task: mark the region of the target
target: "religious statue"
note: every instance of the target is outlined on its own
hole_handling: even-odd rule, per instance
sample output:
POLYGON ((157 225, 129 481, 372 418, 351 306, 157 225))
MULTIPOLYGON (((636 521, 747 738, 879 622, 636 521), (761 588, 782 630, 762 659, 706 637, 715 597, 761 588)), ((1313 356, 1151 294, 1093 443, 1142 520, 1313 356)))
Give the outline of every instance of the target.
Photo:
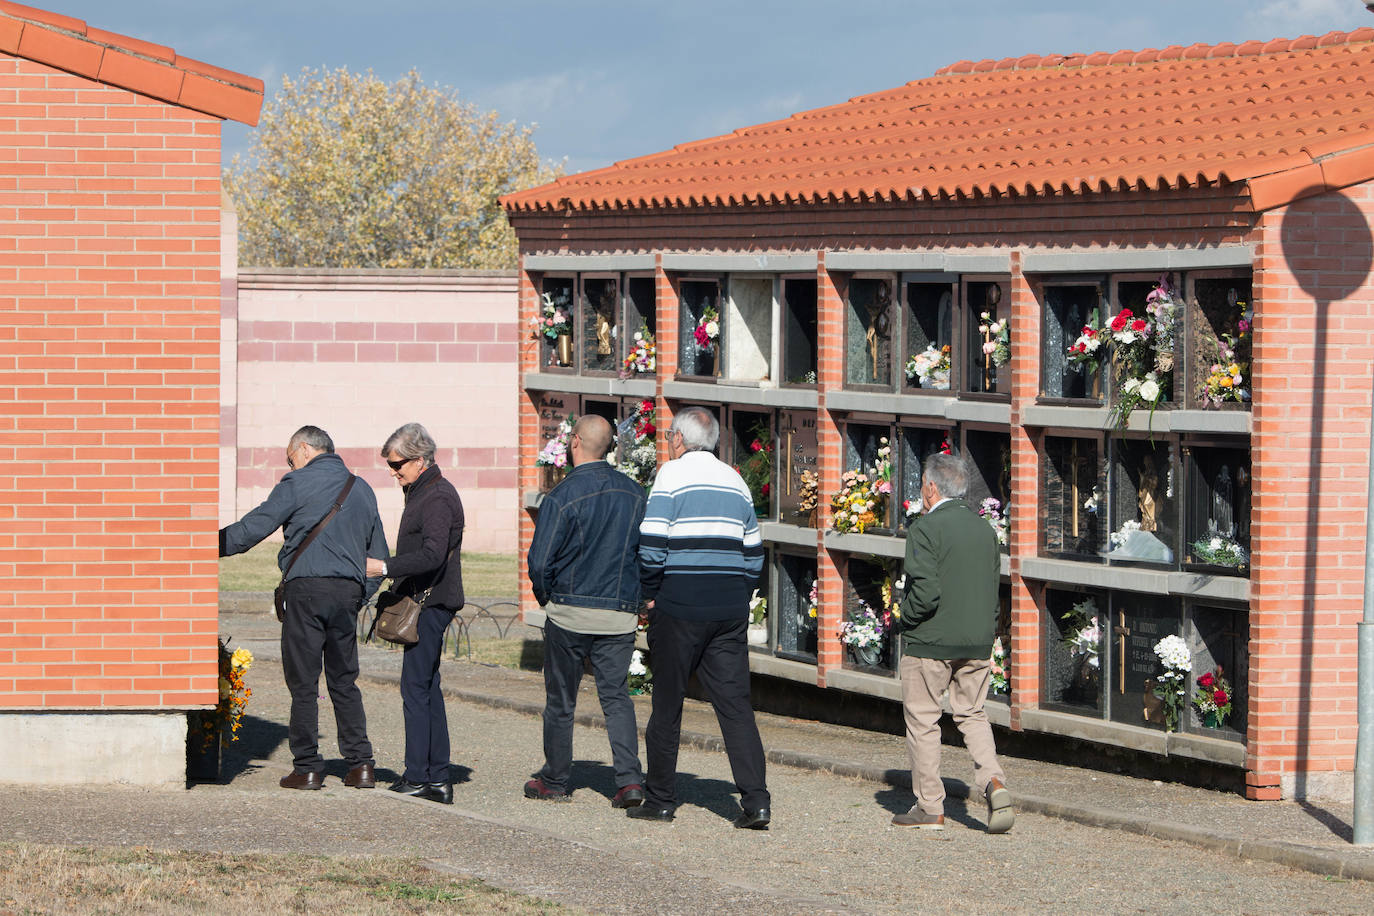
POLYGON ((596 310, 596 322, 597 356, 606 357, 612 354, 612 340, 614 331, 610 316, 614 315, 616 294, 614 285, 608 284, 600 297, 596 310))
POLYGON ((873 380, 880 380, 879 367, 879 341, 888 337, 890 330, 890 293, 886 281, 879 281, 873 303, 869 306, 870 320, 865 336, 869 346, 873 380))
POLYGON ((1215 482, 1212 495, 1211 517, 1208 522, 1212 534, 1227 538, 1233 538, 1235 531, 1233 520, 1233 489, 1229 466, 1222 465, 1215 482))
POLYGON ((1156 494, 1159 482, 1152 456, 1148 455, 1144 456, 1138 494, 1138 502, 1140 517, 1140 526, 1141 530, 1153 532, 1157 529, 1157 499, 1156 494))

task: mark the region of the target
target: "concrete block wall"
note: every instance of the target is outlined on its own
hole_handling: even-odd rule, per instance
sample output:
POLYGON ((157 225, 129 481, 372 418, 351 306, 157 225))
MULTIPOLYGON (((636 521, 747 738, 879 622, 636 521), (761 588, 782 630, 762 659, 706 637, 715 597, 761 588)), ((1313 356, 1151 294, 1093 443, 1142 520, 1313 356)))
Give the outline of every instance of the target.
MULTIPOLYGON (((217 697, 216 482, 219 474, 220 120, 13 56, 0 55, 0 371, 0 561, 0 710, 165 710, 209 706, 217 697)), ((0 742, 0 773, 10 780, 25 767, 28 740, 0 742)), ((26 733, 33 738, 61 717, 24 717, 26 733)), ((90 749, 71 745, 65 752, 75 760, 90 749)))
POLYGON ((235 430, 235 476, 222 482, 221 523, 232 521, 260 503, 285 472, 285 445, 293 431, 309 423, 329 431, 343 460, 376 490, 382 518, 392 544, 403 506, 402 494, 378 453, 387 436, 404 422, 422 422, 437 442, 436 461, 461 494, 466 517, 464 551, 510 553, 516 549, 517 461, 517 393, 519 338, 515 276, 507 272, 289 271, 241 268, 231 330, 236 336, 236 388, 231 397, 235 430))

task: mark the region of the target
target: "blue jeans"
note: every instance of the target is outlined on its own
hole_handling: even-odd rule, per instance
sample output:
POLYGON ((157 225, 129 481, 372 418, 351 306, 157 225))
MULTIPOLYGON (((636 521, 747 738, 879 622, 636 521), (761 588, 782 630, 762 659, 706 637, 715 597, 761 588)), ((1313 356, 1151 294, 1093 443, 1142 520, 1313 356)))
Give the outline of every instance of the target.
POLYGON ((406 781, 417 784, 447 782, 450 776, 450 741, 443 694, 440 685, 439 665, 444 633, 454 617, 454 611, 437 607, 427 607, 422 610, 418 623, 418 641, 404 649, 401 677, 401 690, 405 731, 405 766, 403 777, 406 781))
POLYGON ((644 783, 638 753, 638 737, 634 705, 628 694, 628 669, 634 646, 634 633, 611 635, 587 635, 567 631, 549 619, 545 626, 545 649, 544 670, 546 689, 543 732, 545 763, 538 776, 551 791, 567 792, 572 760, 572 734, 577 696, 586 658, 590 658, 609 738, 617 788, 644 783))

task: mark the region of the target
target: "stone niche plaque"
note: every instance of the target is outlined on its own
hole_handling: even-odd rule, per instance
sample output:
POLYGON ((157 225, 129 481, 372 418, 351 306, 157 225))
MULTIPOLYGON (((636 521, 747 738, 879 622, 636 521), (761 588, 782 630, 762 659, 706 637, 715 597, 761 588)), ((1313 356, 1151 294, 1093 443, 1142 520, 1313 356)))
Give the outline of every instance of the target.
POLYGON ((844 668, 891 676, 895 672, 899 657, 898 640, 890 615, 885 615, 886 602, 883 593, 885 583, 890 590, 898 574, 899 561, 894 561, 890 564, 850 557, 847 563, 847 586, 845 594, 845 620, 863 618, 865 605, 878 618, 883 637, 877 644, 864 647, 845 645, 844 668))
POLYGON ((779 656, 812 663, 816 662, 818 643, 818 612, 814 596, 816 591, 817 567, 815 558, 788 553, 777 553, 776 558, 777 587, 776 592, 776 648, 779 656))
POLYGON ((618 280, 614 278, 584 277, 582 283, 583 292, 580 308, 579 338, 582 358, 582 372, 592 374, 610 374, 619 370, 621 359, 620 297, 618 280))
POLYGON ((1165 636, 1181 633, 1180 610, 1176 603, 1168 599, 1128 592, 1113 592, 1112 607, 1104 635, 1107 641, 1106 662, 1103 666, 1111 720, 1130 725, 1163 727, 1164 719, 1161 701, 1153 693, 1155 678, 1164 671, 1153 647, 1165 636))
POLYGON ((656 334, 656 308, 655 283, 653 277, 630 277, 626 279, 625 314, 625 336, 632 340, 634 332, 647 329, 650 334, 656 334))
POLYGON ((1104 631, 1107 627, 1107 599, 1106 592, 1050 588, 1045 591, 1045 610, 1042 642, 1044 661, 1042 677, 1046 705, 1100 717, 1103 709, 1104 631))
POLYGON ((1172 566, 1177 564, 1181 495, 1174 444, 1162 437, 1152 441, 1145 439, 1114 439, 1110 444, 1111 456, 1109 508, 1112 532, 1108 535, 1108 559, 1114 563, 1142 564, 1172 566))
POLYGON ((900 483, 894 486, 894 498, 897 502, 894 512, 898 527, 905 527, 907 522, 918 514, 917 510, 921 507, 921 490, 924 461, 931 455, 943 452, 953 453, 953 431, 949 428, 917 426, 901 426, 899 430, 898 440, 900 449, 896 474, 900 483))
MULTIPOLYGON (((1157 379, 1162 391, 1161 406, 1174 400, 1177 380, 1181 378, 1181 334, 1184 323, 1184 310, 1181 295, 1178 295, 1172 339, 1162 339, 1157 337, 1154 341, 1157 379)), ((1129 309, 1134 316, 1147 317, 1148 296, 1158 286, 1159 276, 1149 280, 1123 279, 1115 283, 1116 297, 1115 306, 1104 309, 1103 317, 1105 322, 1109 322, 1121 308, 1129 309)), ((1170 284, 1176 289, 1173 283, 1174 278, 1170 276, 1170 284)))
POLYGON ((1220 667, 1223 679, 1229 684, 1232 704, 1232 714, 1218 727, 1209 727, 1191 704, 1186 720, 1192 729, 1206 735, 1243 740, 1247 726, 1246 699, 1248 679, 1248 613, 1243 609, 1195 605, 1190 609, 1187 641, 1192 654, 1194 680, 1189 689, 1190 700, 1196 685, 1196 677, 1220 667))
POLYGON ((814 411, 784 410, 779 413, 778 439, 780 455, 778 504, 780 521, 787 524, 816 528, 820 495, 819 486, 817 417, 814 411))
POLYGON ((922 354, 932 347, 937 353, 949 346, 950 371, 925 381, 907 376, 904 370, 901 374, 903 390, 909 393, 947 391, 953 390, 959 367, 953 364, 955 360, 953 331, 954 301, 958 286, 950 283, 908 282, 904 286, 906 341, 906 359, 922 354))
POLYGON ((727 431, 723 437, 727 439, 731 450, 728 460, 741 475, 750 491, 756 515, 762 518, 770 517, 774 490, 775 461, 776 447, 773 432, 772 412, 735 408, 729 408, 727 431))
POLYGON ((1097 559, 1105 550, 1106 483, 1101 460, 1100 440, 1093 438, 1064 437, 1046 437, 1042 465, 1043 496, 1040 512, 1044 552, 1050 555, 1097 559))
POLYGON ((782 281, 783 299, 782 330, 782 382, 793 385, 815 385, 817 381, 817 347, 818 337, 817 280, 804 278, 786 278, 782 281))
POLYGON ((897 324, 896 306, 894 300, 894 284, 891 278, 855 278, 850 280, 847 288, 846 315, 846 385, 891 387, 893 378, 893 337, 897 324))
POLYGON ((736 277, 731 279, 723 317, 723 334, 730 342, 726 355, 723 377, 728 380, 753 381, 771 378, 773 280, 769 278, 744 278, 736 277))
MULTIPOLYGON (((964 390, 973 393, 987 393, 1010 394, 1010 365, 1008 361, 999 367, 997 354, 989 351, 987 345, 995 345, 999 335, 979 329, 989 325, 980 318, 986 311, 990 321, 1009 320, 1011 313, 1008 284, 1004 282, 970 280, 965 283, 965 302, 963 306, 964 345, 962 354, 964 390)), ((1008 354, 1015 342, 1008 341, 1008 354)))
MULTIPOLYGON (((1212 364, 1226 364, 1222 349, 1223 343, 1229 344, 1234 354, 1231 360, 1239 365, 1243 379, 1239 387, 1248 393, 1252 391, 1250 379, 1252 337, 1248 325, 1253 319, 1251 281, 1249 277, 1225 278, 1196 277, 1193 281, 1193 295, 1188 299, 1187 309, 1191 340, 1188 383, 1191 389, 1190 401, 1197 406, 1207 406, 1211 404, 1205 393, 1212 364)), ((1227 399, 1217 406, 1223 409, 1249 409, 1249 400, 1238 401, 1227 399)))
POLYGON ((1182 449, 1188 492, 1182 551, 1186 563, 1192 568, 1204 567, 1210 572, 1233 575, 1247 575, 1249 570, 1250 526, 1252 487, 1250 450, 1239 445, 1211 444, 1188 442, 1182 449))
POLYGON ((1073 346, 1087 324, 1101 325, 1106 307, 1103 303, 1102 288, 1097 284, 1065 284, 1044 286, 1045 325, 1042 343, 1042 395, 1051 398, 1102 400, 1104 387, 1103 378, 1109 351, 1106 344, 1099 347, 1100 365, 1095 369, 1084 363, 1073 363, 1067 359, 1068 348, 1073 346))
MULTIPOLYGON (((565 419, 577 416, 580 405, 578 396, 574 394, 547 392, 543 392, 536 395, 535 406, 538 414, 540 445, 541 451, 547 442, 559 435, 561 425, 565 419)), ((566 474, 567 468, 557 469, 550 466, 540 466, 540 492, 548 492, 566 474)))
MULTIPOLYGON (((1006 521, 1012 499, 1011 480, 1010 434, 978 429, 966 429, 964 435, 964 451, 970 470, 967 503, 976 511, 984 509, 986 499, 995 499, 999 505, 989 508, 989 512, 994 510, 1006 521)), ((999 538, 1005 551, 1009 530, 1007 521, 999 538)))
POLYGON ((575 306, 575 277, 549 276, 542 279, 540 301, 537 307, 537 314, 542 318, 547 305, 550 301, 557 310, 563 312, 567 319, 569 342, 561 346, 557 340, 541 333, 540 340, 541 365, 546 368, 561 369, 570 369, 575 365, 576 355, 575 347, 576 343, 577 318, 575 306))
POLYGON ((717 376, 720 363, 720 354, 725 344, 725 328, 720 316, 721 298, 720 282, 713 280, 687 280, 680 281, 679 336, 679 376, 712 377, 717 376), (717 331, 716 340, 707 339, 703 346, 695 334, 699 324, 708 317, 708 313, 713 313, 717 331))

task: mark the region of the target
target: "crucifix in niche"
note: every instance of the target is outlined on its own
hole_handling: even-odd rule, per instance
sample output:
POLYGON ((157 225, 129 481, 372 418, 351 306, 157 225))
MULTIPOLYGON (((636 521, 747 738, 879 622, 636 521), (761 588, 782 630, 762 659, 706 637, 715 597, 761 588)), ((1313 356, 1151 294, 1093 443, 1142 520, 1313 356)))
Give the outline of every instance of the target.
POLYGON ((873 301, 869 307, 869 325, 865 335, 869 348, 871 363, 871 379, 876 382, 880 380, 879 371, 879 359, 880 341, 890 337, 891 325, 890 311, 891 297, 887 280, 878 282, 873 301))
POLYGON ((1118 692, 1124 695, 1126 691, 1126 654, 1127 639, 1133 631, 1126 625, 1126 616, 1124 611, 1117 610, 1118 622, 1113 628, 1113 632, 1118 638, 1117 658, 1118 662, 1118 692))
MULTIPOLYGON (((1080 529, 1081 515, 1085 511, 1082 484, 1082 478, 1090 463, 1088 455, 1080 455, 1078 439, 1073 439, 1071 444, 1069 468, 1070 484, 1070 494, 1072 510, 1072 536, 1077 540, 1081 535, 1080 529)), ((1092 493, 1092 486, 1088 485, 1087 491, 1092 493)))

